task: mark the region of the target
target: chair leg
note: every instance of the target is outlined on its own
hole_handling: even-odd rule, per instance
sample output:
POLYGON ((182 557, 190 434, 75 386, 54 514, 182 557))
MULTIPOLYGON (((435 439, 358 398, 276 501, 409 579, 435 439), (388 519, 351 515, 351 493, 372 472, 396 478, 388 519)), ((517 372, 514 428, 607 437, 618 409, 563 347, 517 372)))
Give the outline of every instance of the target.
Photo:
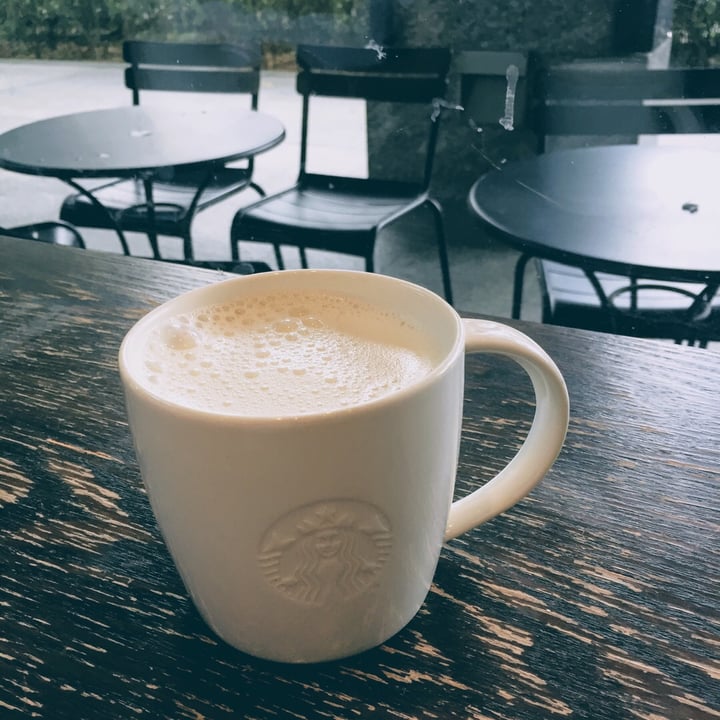
POLYGON ((158 241, 155 208, 153 193, 152 179, 149 177, 143 177, 143 183, 145 192, 147 213, 147 235, 151 248, 154 259, 161 259, 158 241))
POLYGON ((301 246, 298 247, 301 263, 301 267, 305 269, 309 268, 308 267, 307 257, 305 248, 301 246))
POLYGON ((282 255, 281 249, 279 244, 273 244, 274 254, 275 252, 276 262, 279 270, 284 270, 285 268, 284 261, 282 255))
POLYGON ((525 270, 528 262, 531 258, 530 254, 524 253, 518 258, 515 268, 514 277, 511 318, 519 320, 521 311, 524 280, 525 270))
POLYGON ((253 188, 258 194, 258 195, 262 197, 266 197, 266 193, 263 188, 256 183, 254 182, 250 182, 249 187, 253 188))
POLYGON ((183 252, 185 260, 194 260, 192 241, 190 233, 189 228, 188 228, 182 237, 183 243, 183 252))
POLYGON ((239 261, 240 257, 239 256, 239 241, 231 237, 230 243, 231 247, 231 257, 233 261, 239 261))
POLYGON ((442 278, 444 294, 446 301, 453 306, 453 298, 449 265, 449 261, 444 226, 444 220, 442 207, 438 201, 432 198, 428 198, 426 202, 428 203, 431 209, 434 220, 442 278))

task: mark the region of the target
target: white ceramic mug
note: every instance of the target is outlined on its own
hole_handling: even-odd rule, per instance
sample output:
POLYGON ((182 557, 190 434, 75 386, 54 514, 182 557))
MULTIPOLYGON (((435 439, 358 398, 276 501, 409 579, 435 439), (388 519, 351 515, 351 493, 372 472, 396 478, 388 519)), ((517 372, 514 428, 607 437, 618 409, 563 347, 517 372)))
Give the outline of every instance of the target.
POLYGON ((299 270, 260 274, 231 279, 183 294, 148 313, 127 335, 118 355, 129 419, 141 471, 157 521, 180 574, 200 613, 217 634, 242 651, 267 659, 292 662, 316 662, 344 657, 380 644, 405 626, 420 608, 430 587, 442 544, 493 517, 517 503, 542 479, 562 448, 568 424, 568 394, 561 374, 547 354, 527 336, 501 323, 462 319, 444 300, 428 290, 394 278, 364 272, 299 270), (282 417, 247 417, 195 409, 158 397, 141 377, 142 347, 152 329, 179 313, 256 294, 300 289, 335 293, 381 307, 409 320, 435 349, 432 370, 419 381, 383 397, 333 411, 282 417), (516 360, 529 374, 536 394, 536 412, 529 434, 515 457, 496 477, 466 497, 452 503, 461 431, 465 353, 494 352, 516 360))

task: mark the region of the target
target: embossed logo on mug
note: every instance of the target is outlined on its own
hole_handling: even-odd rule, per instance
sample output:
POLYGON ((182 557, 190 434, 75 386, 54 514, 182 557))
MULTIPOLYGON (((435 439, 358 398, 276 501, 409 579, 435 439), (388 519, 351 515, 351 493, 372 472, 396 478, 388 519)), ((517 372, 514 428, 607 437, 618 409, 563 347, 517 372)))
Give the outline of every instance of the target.
POLYGON ((391 528, 388 520, 379 509, 368 503, 352 500, 335 500, 317 503, 294 510, 282 517, 267 531, 261 543, 259 555, 259 564, 271 584, 288 597, 300 603, 311 605, 322 605, 355 597, 371 586, 388 558, 391 544, 391 528))

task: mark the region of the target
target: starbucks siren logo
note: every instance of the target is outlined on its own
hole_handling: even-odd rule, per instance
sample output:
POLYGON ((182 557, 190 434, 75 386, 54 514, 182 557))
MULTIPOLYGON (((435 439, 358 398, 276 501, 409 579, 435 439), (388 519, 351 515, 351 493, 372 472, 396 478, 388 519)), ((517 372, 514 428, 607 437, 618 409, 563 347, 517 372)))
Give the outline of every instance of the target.
POLYGON ((317 503, 290 512, 274 524, 263 537, 258 558, 260 566, 271 584, 288 597, 302 604, 319 606, 356 597, 372 585, 389 556, 391 541, 391 530, 387 518, 375 507, 367 503, 353 500, 337 500, 317 503))

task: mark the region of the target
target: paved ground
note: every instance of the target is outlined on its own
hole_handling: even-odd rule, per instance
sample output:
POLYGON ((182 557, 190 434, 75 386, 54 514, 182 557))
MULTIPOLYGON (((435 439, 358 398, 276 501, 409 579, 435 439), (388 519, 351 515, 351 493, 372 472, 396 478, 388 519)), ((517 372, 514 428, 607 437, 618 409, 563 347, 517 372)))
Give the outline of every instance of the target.
MULTIPOLYGON (((131 101, 122 81, 122 65, 114 63, 0 60, 0 132, 42 117, 127 104, 131 101)), ((451 271, 458 309, 509 317, 512 269, 516 254, 465 231, 449 238, 451 271)), ((300 104, 291 73, 267 72, 263 75, 259 108, 282 119, 288 133, 285 143, 256 159, 256 180, 269 192, 293 183, 297 172, 300 104)), ((417 282, 439 292, 441 281, 429 219, 422 212, 379 237, 376 262, 378 271, 417 282)), ((322 100, 327 104, 315 121, 321 120, 312 146, 321 148, 312 170, 330 170, 339 162, 357 176, 366 175, 364 107, 355 101, 322 100)), ((69 191, 62 182, 0 171, 0 224, 7 225, 57 217, 59 206, 69 191)), ((196 256, 211 259, 229 257, 229 225, 236 209, 255 198, 252 191, 199 214, 194 226, 196 256)), ((362 268, 362 260, 352 257, 309 252, 311 265, 362 268)), ((118 252, 117 239, 109 232, 83 230, 89 248, 118 252)), ((243 258, 273 261, 269 247, 249 244, 243 247, 243 258)), ((148 94, 143 102, 188 103, 187 95, 148 94)), ((531 281, 525 318, 538 319, 537 292, 531 281)), ((160 240, 165 256, 179 256, 180 242, 169 237, 160 240)), ((130 236, 133 252, 141 256, 150 253, 145 237, 130 236)), ((296 251, 288 249, 285 257, 289 268, 298 265, 296 251)), ((222 97, 212 100, 233 107, 237 99, 222 97)), ((211 96, 192 96, 192 102, 206 102, 211 96)))
MULTIPOLYGON (((77 111, 129 104, 129 92, 123 87, 122 64, 110 63, 0 60, 0 132, 40 118, 77 111)), ((509 317, 512 273, 517 254, 482 237, 474 228, 458 227, 458 215, 448 217, 456 229, 449 237, 452 280, 458 309, 509 317)), ((313 171, 330 171, 339 163, 349 172, 362 177, 367 172, 364 136, 365 130, 364 107, 356 101, 317 99, 325 104, 314 118, 316 133, 311 141, 317 150, 311 157, 313 171)), ((292 73, 264 72, 260 96, 260 108, 282 119, 287 131, 286 142, 256 159, 256 179, 269 193, 293 183, 297 172, 299 148, 300 100, 294 89, 292 73)), ((429 218, 421 213, 385 232, 378 240, 377 271, 415 281, 439 292, 442 286, 429 218)), ((0 171, 0 224, 9 226, 26 222, 57 217, 60 204, 69 191, 62 182, 0 171)), ((198 215, 193 229, 197 257, 211 259, 229 257, 229 227, 236 208, 256 198, 250 191, 198 215)), ((238 100, 227 96, 192 96, 149 92, 142 102, 184 105, 191 102, 226 104, 230 112, 238 100)), ((361 259, 326 253, 309 253, 311 265, 362 268, 361 259)), ((117 240, 112 232, 83 230, 89 248, 118 252, 117 240)), ((529 270, 523 318, 540 319, 537 286, 529 270)), ((245 244, 242 257, 273 262, 273 254, 268 246, 245 244)), ((661 142, 720 143, 720 137, 696 136, 662 138, 661 142)), ((180 240, 165 238, 160 240, 163 252, 168 257, 180 256, 180 240)), ((147 255, 150 251, 144 235, 129 236, 134 254, 147 255)), ((297 266, 298 260, 295 250, 286 250, 287 267, 297 266)))

